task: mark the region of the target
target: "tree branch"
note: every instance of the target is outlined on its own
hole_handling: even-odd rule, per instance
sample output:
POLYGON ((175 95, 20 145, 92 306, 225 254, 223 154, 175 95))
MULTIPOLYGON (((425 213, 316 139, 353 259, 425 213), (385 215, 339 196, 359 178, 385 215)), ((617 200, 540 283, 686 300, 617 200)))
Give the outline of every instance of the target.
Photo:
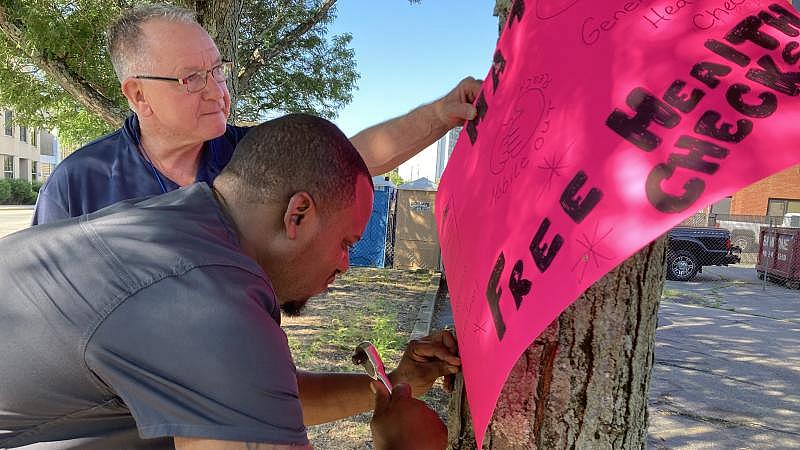
POLYGON ((14 42, 27 57, 61 86, 67 92, 84 105, 87 109, 101 118, 110 125, 117 127, 125 120, 126 112, 120 108, 116 104, 94 88, 78 74, 69 69, 65 61, 61 58, 54 57, 34 48, 29 48, 23 44, 26 40, 23 33, 18 26, 10 21, 4 7, 0 6, 0 31, 10 42, 14 42))
POLYGON ((326 0, 319 8, 309 19, 299 24, 271 47, 257 50, 253 52, 246 64, 243 65, 244 69, 238 79, 239 92, 247 92, 252 78, 257 71, 266 64, 267 61, 276 56, 294 44, 297 39, 307 32, 315 25, 326 16, 328 12, 335 4, 337 0, 326 0))

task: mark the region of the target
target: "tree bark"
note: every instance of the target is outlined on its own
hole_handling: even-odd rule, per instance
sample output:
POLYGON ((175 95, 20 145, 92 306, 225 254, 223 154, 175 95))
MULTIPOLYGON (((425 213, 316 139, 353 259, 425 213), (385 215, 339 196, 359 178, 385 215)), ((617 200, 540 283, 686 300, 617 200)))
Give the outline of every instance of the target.
POLYGON ((197 13, 197 20, 207 31, 217 45, 223 60, 234 62, 233 75, 228 82, 231 99, 231 122, 236 120, 236 106, 239 94, 242 90, 240 88, 237 75, 240 70, 240 63, 237 57, 237 50, 239 45, 240 25, 242 17, 242 0, 195 0, 189 3, 190 8, 194 8, 197 13))
MULTIPOLYGON (((641 449, 645 447, 647 420, 647 396, 652 365, 658 305, 664 281, 664 239, 658 239, 597 282, 542 333, 518 361, 507 380, 485 438, 484 449, 510 450, 547 449, 641 449)), ((460 379, 450 403, 449 419, 450 449, 457 450, 476 449, 463 383, 460 379)))
MULTIPOLYGON (((645 449, 647 432, 647 404, 651 369, 653 364, 657 310, 665 279, 665 242, 663 238, 652 243, 598 281, 556 319, 523 354, 509 375, 486 433, 483 448, 491 450, 568 449, 645 449)), ((458 378, 450 404, 448 424, 450 450, 476 450, 476 443, 462 378, 458 378)), ((512 2, 508 0, 496 0, 495 12, 502 27, 512 2)))
POLYGON ((498 17, 498 34, 501 33, 506 21, 508 13, 510 9, 513 4, 513 0, 496 0, 495 5, 494 11, 494 15, 498 17))

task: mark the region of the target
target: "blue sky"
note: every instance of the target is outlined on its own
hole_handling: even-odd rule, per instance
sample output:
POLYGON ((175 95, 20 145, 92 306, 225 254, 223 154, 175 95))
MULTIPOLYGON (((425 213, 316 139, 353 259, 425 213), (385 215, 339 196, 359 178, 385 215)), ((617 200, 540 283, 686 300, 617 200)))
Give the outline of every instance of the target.
POLYGON ((484 78, 488 72, 497 37, 497 18, 492 15, 495 0, 424 0, 418 4, 411 4, 406 0, 338 0, 337 5, 337 18, 328 30, 335 35, 348 32, 353 35, 351 46, 355 51, 357 70, 361 76, 357 83, 358 89, 353 94, 353 101, 341 110, 335 122, 349 137, 367 127, 405 113, 422 104, 433 100, 445 94, 467 75, 484 78))

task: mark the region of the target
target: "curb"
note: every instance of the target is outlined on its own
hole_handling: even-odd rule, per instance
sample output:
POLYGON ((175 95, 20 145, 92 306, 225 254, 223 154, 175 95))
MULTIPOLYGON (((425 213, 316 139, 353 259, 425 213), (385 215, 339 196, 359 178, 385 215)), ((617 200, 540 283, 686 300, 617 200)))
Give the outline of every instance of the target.
POLYGON ((425 298, 420 306, 419 312, 410 336, 410 340, 418 339, 426 336, 430 333, 430 329, 437 295, 442 274, 438 273, 432 276, 425 294, 425 298))
POLYGON ((35 206, 36 205, 0 205, 0 211, 7 210, 34 210, 35 206))

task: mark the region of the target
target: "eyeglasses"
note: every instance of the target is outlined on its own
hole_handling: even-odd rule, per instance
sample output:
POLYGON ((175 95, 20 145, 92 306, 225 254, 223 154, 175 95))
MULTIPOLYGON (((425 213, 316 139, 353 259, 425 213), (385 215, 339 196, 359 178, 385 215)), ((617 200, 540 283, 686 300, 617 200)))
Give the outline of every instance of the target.
POLYGON ((177 78, 145 75, 136 75, 131 78, 139 79, 156 80, 177 82, 178 85, 185 86, 188 93, 195 93, 203 90, 207 85, 208 75, 210 74, 216 82, 221 83, 225 81, 232 76, 233 63, 226 61, 207 70, 202 70, 181 78, 177 78))

